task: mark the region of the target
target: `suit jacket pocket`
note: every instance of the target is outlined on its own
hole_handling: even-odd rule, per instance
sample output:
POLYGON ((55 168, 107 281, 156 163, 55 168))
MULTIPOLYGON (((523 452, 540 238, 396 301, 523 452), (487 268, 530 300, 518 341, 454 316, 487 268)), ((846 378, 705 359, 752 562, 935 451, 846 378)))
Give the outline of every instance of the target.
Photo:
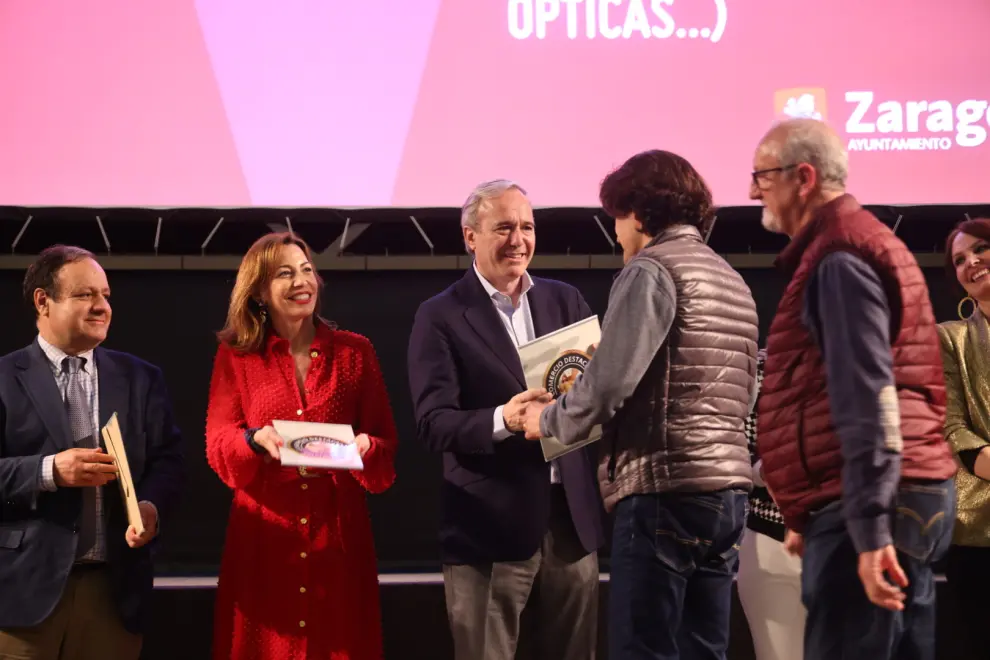
POLYGON ((0 528, 0 549, 4 549, 17 550, 21 545, 25 533, 23 529, 0 528))
POLYGON ((453 487, 464 488, 488 479, 489 475, 473 471, 459 465, 447 472, 446 479, 453 487))

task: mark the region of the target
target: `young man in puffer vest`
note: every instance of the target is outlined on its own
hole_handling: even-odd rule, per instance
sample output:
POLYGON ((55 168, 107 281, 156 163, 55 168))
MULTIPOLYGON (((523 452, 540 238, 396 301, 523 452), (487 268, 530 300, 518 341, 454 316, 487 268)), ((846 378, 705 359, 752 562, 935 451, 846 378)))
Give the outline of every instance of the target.
POLYGON ((752 476, 745 426, 755 388, 758 328, 755 302, 745 281, 702 239, 713 218, 711 193, 699 174, 684 158, 662 150, 636 154, 603 181, 600 196, 604 209, 616 219, 616 232, 626 263, 613 282, 599 346, 585 372, 553 405, 530 404, 525 424, 528 439, 551 435, 567 445, 587 437, 593 426, 603 423, 605 432, 599 442, 599 483, 605 505, 615 516, 610 568, 608 658, 724 658, 728 641, 732 589, 752 476))
POLYGON ((762 139, 755 153, 750 197, 763 203, 763 227, 790 236, 791 242, 778 258, 778 265, 790 280, 770 328, 759 407, 758 449, 763 461, 763 474, 789 529, 786 546, 803 557, 802 597, 808 609, 805 637, 805 659, 935 659, 935 589, 932 565, 948 548, 954 516, 953 475, 957 469, 943 435, 946 398, 938 336, 925 279, 913 256, 893 232, 844 191, 849 162, 839 136, 821 121, 797 118, 777 125, 762 139))

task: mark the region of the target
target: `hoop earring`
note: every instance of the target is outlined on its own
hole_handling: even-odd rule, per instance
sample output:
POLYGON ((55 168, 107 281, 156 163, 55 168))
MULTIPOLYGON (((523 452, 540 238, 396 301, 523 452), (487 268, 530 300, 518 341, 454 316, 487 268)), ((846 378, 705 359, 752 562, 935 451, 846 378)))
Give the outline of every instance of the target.
POLYGON ((267 307, 262 305, 260 308, 260 320, 262 325, 265 325, 267 322, 267 307))
POLYGON ((978 305, 973 297, 966 295, 959 303, 957 307, 957 314, 961 320, 967 320, 975 314, 978 308, 978 305), (963 307, 968 302, 973 305, 973 309, 969 315, 963 315, 963 307))

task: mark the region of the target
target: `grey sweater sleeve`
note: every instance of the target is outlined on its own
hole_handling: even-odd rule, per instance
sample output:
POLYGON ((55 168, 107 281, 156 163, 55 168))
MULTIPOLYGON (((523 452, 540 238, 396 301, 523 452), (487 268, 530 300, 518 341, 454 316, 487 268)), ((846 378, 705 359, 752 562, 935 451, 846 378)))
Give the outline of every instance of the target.
POLYGON ((541 416, 541 431, 544 436, 553 436, 564 444, 573 444, 587 437, 594 426, 609 421, 633 393, 669 333, 675 315, 676 289, 667 271, 651 260, 638 259, 631 262, 619 273, 611 289, 608 308, 603 322, 601 341, 584 374, 576 380, 568 392, 544 410, 541 416))

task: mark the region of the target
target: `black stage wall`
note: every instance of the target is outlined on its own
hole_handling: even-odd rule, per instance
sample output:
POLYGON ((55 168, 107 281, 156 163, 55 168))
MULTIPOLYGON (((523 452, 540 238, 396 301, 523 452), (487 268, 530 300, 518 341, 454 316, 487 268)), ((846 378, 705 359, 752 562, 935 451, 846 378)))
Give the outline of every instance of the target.
MULTIPOLYGON (((210 373, 216 344, 213 333, 221 327, 235 273, 228 271, 112 271, 108 273, 112 290, 113 319, 107 347, 131 352, 161 367, 169 384, 179 425, 184 433, 190 481, 179 517, 168 524, 158 565, 160 575, 215 575, 219 563, 230 497, 206 463, 203 431, 210 373)), ((386 380, 400 434, 396 484, 385 494, 369 497, 381 572, 430 572, 439 570, 436 536, 440 471, 440 457, 429 455, 416 441, 406 376, 406 351, 408 334, 417 305, 463 275, 459 270, 437 271, 327 271, 323 314, 345 328, 368 336, 376 348, 386 380)), ((0 275, 0 308, 6 320, 1 349, 5 353, 33 340, 33 315, 20 299, 21 271, 1 270, 0 275)), ((533 271, 538 275, 564 280, 580 288, 594 312, 603 315, 614 270, 533 271)), ((763 333, 769 324, 784 284, 773 269, 742 270, 757 299, 763 333)), ((943 271, 935 269, 926 272, 938 320, 954 319, 958 296, 951 288, 943 271)))

